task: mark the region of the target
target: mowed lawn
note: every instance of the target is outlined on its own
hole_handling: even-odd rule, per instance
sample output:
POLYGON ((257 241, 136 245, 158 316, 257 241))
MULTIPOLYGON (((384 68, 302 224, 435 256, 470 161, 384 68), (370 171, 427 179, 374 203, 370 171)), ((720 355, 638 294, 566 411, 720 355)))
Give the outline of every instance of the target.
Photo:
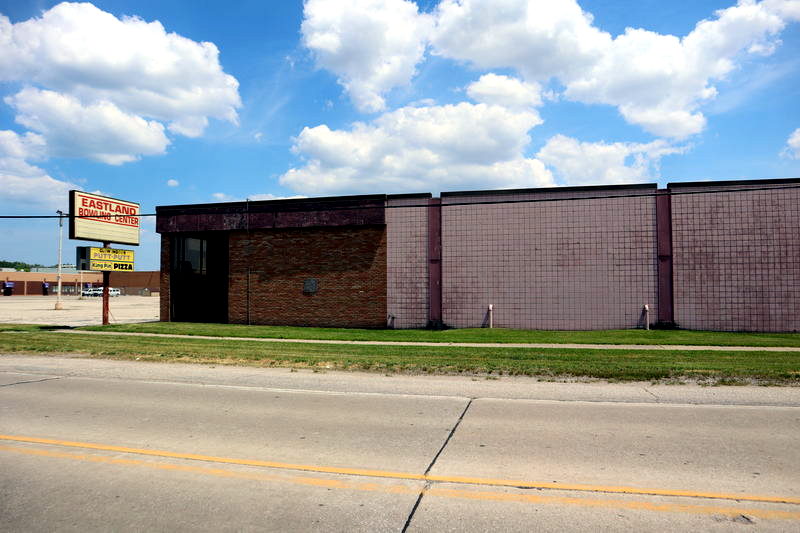
MULTIPOLYGON (((200 363, 313 368, 317 370, 334 369, 416 373, 473 374, 478 376, 527 375, 548 378, 595 378, 620 381, 693 380, 710 383, 800 384, 800 352, 762 351, 686 351, 678 350, 545 348, 366 345, 272 342, 253 340, 205 339, 80 334, 49 331, 41 326, 0 325, 0 353, 83 354, 90 357, 200 363)), ((402 331, 340 330, 302 328, 276 328, 221 325, 160 323, 86 329, 141 331, 242 337, 305 338, 336 338, 344 340, 405 340, 451 342, 578 342, 569 336, 578 333, 584 342, 631 343, 631 339, 654 333, 664 338, 671 333, 682 344, 699 344, 698 339, 718 339, 715 344, 738 345, 760 342, 760 346, 797 346, 797 335, 760 335, 670 331, 574 332, 543 332, 496 330, 402 331)))
POLYGON ((595 331, 541 331, 488 328, 438 330, 391 330, 264 326, 253 326, 233 324, 210 324, 167 322, 151 322, 145 323, 102 326, 89 326, 78 329, 91 330, 213 336, 288 339, 339 340, 405 342, 470 343, 547 343, 669 345, 735 346, 780 347, 800 347, 800 333, 744 333, 677 330, 642 330, 638 329, 595 331))

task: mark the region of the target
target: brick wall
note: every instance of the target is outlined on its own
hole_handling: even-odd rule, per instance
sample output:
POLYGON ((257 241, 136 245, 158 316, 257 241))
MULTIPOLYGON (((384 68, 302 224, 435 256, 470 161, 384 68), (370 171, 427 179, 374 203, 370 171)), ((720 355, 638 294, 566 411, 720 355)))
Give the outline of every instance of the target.
POLYGON ((399 207, 426 205, 431 194, 404 197, 390 197, 387 201, 386 219, 387 227, 387 311, 390 316, 388 326, 396 328, 418 328, 425 327, 428 321, 428 227, 426 207, 399 207))
POLYGON ((234 323, 248 323, 255 324, 342 327, 385 327, 387 314, 387 239, 385 225, 260 230, 231 232, 229 264, 229 322, 234 323), (318 291, 314 294, 304 294, 304 281, 311 278, 318 280, 318 291))
POLYGON ((479 205, 451 205, 447 204, 511 200, 538 200, 655 193, 655 186, 632 187, 527 191, 515 193, 455 193, 442 195, 443 311, 445 325, 456 327, 479 327, 487 322, 487 306, 494 304, 494 327, 537 329, 601 329, 638 327, 642 322, 642 306, 651 305, 651 321, 657 316, 657 278, 655 201, 653 197, 589 198, 568 201, 479 205))
POLYGON ((767 182, 753 182, 735 186, 688 186, 670 183, 672 194, 674 290, 675 320, 679 327, 689 329, 735 331, 800 331, 800 194, 800 188, 779 190, 780 185, 767 182), (681 194, 755 187, 777 187, 771 190, 706 194, 681 194))
POLYGON ((161 264, 160 277, 160 321, 171 321, 170 310, 171 303, 170 286, 170 234, 162 234, 160 260, 161 264))
POLYGON ((135 295, 139 294, 145 289, 152 291, 158 291, 160 286, 160 275, 159 271, 136 271, 132 272, 110 272, 110 283, 112 287, 121 289, 123 295, 135 295))

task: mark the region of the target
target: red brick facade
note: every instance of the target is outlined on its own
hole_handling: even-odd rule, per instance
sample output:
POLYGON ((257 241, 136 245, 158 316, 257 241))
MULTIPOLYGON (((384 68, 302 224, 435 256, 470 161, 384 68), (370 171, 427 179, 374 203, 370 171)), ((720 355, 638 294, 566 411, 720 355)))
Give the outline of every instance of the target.
POLYGON ((345 226, 338 227, 256 230, 250 232, 238 231, 230 233, 229 264, 229 323, 346 327, 385 327, 387 310, 386 226, 345 226), (304 291, 305 282, 316 283, 316 292, 304 291))

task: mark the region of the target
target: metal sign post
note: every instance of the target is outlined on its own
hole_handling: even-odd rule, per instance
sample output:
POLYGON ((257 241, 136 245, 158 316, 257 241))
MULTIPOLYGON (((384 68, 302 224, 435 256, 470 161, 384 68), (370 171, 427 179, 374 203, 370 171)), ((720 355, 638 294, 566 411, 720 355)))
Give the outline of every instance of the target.
POLYGON ((94 247, 76 247, 76 265, 80 272, 84 270, 103 272, 103 325, 108 325, 108 312, 110 292, 110 271, 123 271, 130 272, 134 271, 134 261, 135 255, 132 250, 114 249, 109 247, 110 243, 105 241, 102 248, 94 247))
MULTIPOLYGON (((103 283, 102 306, 102 325, 109 325, 109 295, 110 275, 110 271, 104 269, 103 274, 103 283)), ((103 244, 103 248, 110 248, 110 243, 105 241, 103 244)))
POLYGON ((55 310, 63 310, 62 297, 62 248, 63 220, 64 214, 61 210, 57 210, 59 217, 59 235, 58 258, 57 281, 57 299, 55 305, 55 310))

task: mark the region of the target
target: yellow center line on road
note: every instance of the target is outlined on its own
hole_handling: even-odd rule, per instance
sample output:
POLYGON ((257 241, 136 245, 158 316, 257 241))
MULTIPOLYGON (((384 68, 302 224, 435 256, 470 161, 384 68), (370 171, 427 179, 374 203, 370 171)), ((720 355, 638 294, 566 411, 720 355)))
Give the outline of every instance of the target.
MULTIPOLYGON (((737 517, 742 515, 764 519, 800 520, 800 512, 768 509, 648 502, 649 501, 601 499, 589 497, 569 497, 511 493, 452 489, 434 487, 423 490, 426 495, 450 499, 495 502, 560 505, 596 508, 606 508, 707 515, 718 515, 737 517)), ((229 470, 188 465, 153 462, 135 459, 91 455, 0 445, 0 452, 10 452, 33 456, 74 460, 108 465, 141 467, 166 471, 191 473, 233 479, 253 481, 280 482, 314 487, 404 495, 417 495, 422 489, 418 486, 369 482, 355 482, 351 480, 317 478, 308 476, 291 476, 229 470)))
POLYGON ((721 493, 685 490, 676 490, 581 484, 534 482, 503 479, 423 474, 356 468, 333 467, 298 464, 259 460, 231 458, 156 450, 24 436, 0 435, 0 440, 123 453, 178 459, 288 470, 414 481, 423 481, 469 485, 478 485, 530 489, 543 489, 567 491, 697 498, 800 505, 800 498, 729 493, 721 493))

